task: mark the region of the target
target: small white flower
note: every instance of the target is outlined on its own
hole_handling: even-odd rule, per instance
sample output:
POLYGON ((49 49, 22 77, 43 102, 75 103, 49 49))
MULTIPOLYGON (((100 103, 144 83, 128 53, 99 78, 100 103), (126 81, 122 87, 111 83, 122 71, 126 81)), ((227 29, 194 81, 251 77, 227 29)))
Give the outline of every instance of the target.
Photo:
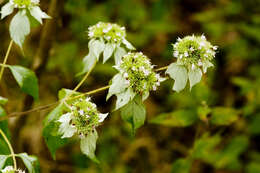
POLYGON ((84 111, 83 110, 79 110, 79 113, 82 117, 84 115, 84 111))
POLYGON ((124 78, 128 78, 128 73, 124 73, 123 76, 124 78))
POLYGON ((87 102, 91 100, 91 98, 90 97, 86 97, 85 101, 87 101, 87 102))
POLYGON ((153 85, 153 91, 156 91, 157 87, 156 85, 153 85))
POLYGON ((213 46, 213 50, 217 50, 218 47, 217 46, 213 46))
POLYGON ((13 166, 9 166, 5 167, 2 171, 1 169, 2 173, 8 173, 6 172, 14 171, 14 170, 13 166))
POLYGON ((199 47, 204 47, 205 46, 205 42, 203 41, 201 41, 199 45, 201 46, 199 47))
POLYGON ((146 70, 143 71, 145 76, 148 76, 150 73, 150 71, 146 70))
POLYGON ((174 52, 173 56, 177 58, 179 54, 179 52, 178 51, 174 51, 174 52))
POLYGON ((192 51, 193 53, 194 49, 193 47, 192 47, 190 47, 190 51, 192 51))
POLYGON ((94 36, 94 32, 89 32, 89 37, 93 37, 94 36))
POLYGON ((156 82, 156 86, 160 86, 160 82, 156 82))
POLYGON ((204 40, 206 40, 206 37, 203 35, 200 37, 204 40))
POLYGON ((192 68, 193 71, 195 69, 195 65, 193 63, 191 68, 192 68))
POLYGON ((99 122, 103 122, 104 120, 108 115, 108 113, 102 114, 101 112, 99 115, 99 122))
POLYGON ((177 40, 179 43, 182 39, 178 37, 177 40))
POLYGON ((182 53, 179 57, 179 59, 182 59, 183 57, 182 53))
POLYGON ((132 70, 135 71, 136 71, 136 67, 132 67, 132 70))
POLYGON ((198 61, 198 66, 202 66, 203 64, 201 60, 198 61))
POLYGON ((129 80, 125 80, 125 84, 128 85, 130 85, 130 81, 129 80))
POLYGON ((186 57, 188 57, 189 53, 188 55, 188 52, 185 52, 184 55, 186 57))

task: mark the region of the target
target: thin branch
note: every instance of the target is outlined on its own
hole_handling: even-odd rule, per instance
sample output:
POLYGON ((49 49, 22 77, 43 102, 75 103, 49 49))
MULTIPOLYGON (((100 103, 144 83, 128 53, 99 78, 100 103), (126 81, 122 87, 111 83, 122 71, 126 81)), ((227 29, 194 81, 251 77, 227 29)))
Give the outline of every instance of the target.
POLYGON ((1 66, 0 77, 0 83, 3 75, 3 74, 5 66, 7 62, 7 60, 9 56, 13 43, 13 40, 11 40, 8 47, 4 60, 2 66, 1 64, 2 68, 1 66))
POLYGON ((2 130, 0 128, 0 133, 3 137, 8 146, 13 160, 14 167, 15 171, 17 169, 17 165, 14 151, 10 142, 2 130))
MULTIPOLYGON (((60 103, 60 101, 56 101, 56 102, 46 105, 37 107, 33 109, 27 111, 21 112, 15 112, 10 114, 6 116, 0 117, 0 121, 2 121, 10 118, 13 117, 25 115, 30 113, 44 110, 51 108, 51 107, 56 105, 60 103)), ((74 97, 69 97, 63 100, 71 100, 79 98, 87 95, 91 95, 105 90, 109 89, 110 85, 108 85, 85 93, 78 95, 74 97)), ((157 71, 161 71, 166 70, 168 66, 167 66, 154 70, 157 71)), ((84 82, 87 77, 89 74, 87 75, 83 78, 84 80, 81 80, 84 82)), ((91 69, 88 73, 89 73, 93 70, 91 69)))

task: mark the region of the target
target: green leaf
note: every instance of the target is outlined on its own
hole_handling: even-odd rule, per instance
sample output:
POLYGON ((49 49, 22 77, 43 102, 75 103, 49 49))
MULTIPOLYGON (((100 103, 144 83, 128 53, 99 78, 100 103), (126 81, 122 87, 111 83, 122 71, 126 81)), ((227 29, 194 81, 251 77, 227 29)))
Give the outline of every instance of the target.
POLYGON ((95 162, 99 163, 99 162, 95 155, 96 146, 96 142, 98 137, 97 131, 95 129, 93 132, 89 134, 85 137, 81 139, 80 144, 81 151, 92 160, 95 162))
POLYGON ((121 60, 122 57, 127 54, 127 53, 124 48, 118 47, 117 47, 114 54, 115 60, 115 64, 119 64, 121 60))
POLYGON ((9 2, 8 3, 4 5, 1 9, 1 19, 2 19, 9 15, 13 12, 14 8, 14 5, 9 2))
MULTIPOLYGON (((6 120, 2 121, 0 121, 0 129, 2 129, 5 134, 6 135, 8 139, 10 139, 10 135, 11 137, 10 132, 8 126, 8 121, 6 120)), ((0 117, 5 116, 6 116, 6 113, 4 109, 0 106, 0 117)), ((0 154, 2 154, 1 152, 0 154)))
POLYGON ((105 63, 112 55, 115 49, 116 45, 111 43, 107 43, 106 45, 105 43, 105 46, 103 54, 103 63, 105 63))
POLYGON ((188 159, 179 159, 175 161, 172 166, 172 171, 170 172, 175 173, 190 173, 190 169, 191 167, 192 161, 188 159))
POLYGON ((22 48, 22 46, 26 36, 30 33, 30 25, 28 17, 26 16, 26 12, 25 10, 21 10, 14 16, 10 24, 10 28, 9 29, 12 40, 22 48))
POLYGON ((206 121, 207 123, 208 119, 208 115, 211 113, 211 109, 209 107, 205 106, 201 106, 197 108, 199 109, 197 110, 199 118, 203 121, 206 121))
POLYGON ((257 162, 251 162, 247 165, 246 170, 247 170, 246 173, 259 173, 260 171, 260 164, 257 162))
POLYGON ((35 6, 34 6, 29 9, 30 13, 38 22, 42 24, 42 19, 48 19, 52 17, 49 16, 44 12, 39 8, 41 7, 35 6))
POLYGON ((133 100, 131 100, 128 104, 123 107, 122 106, 121 112, 121 116, 124 121, 131 123, 132 126, 134 131, 138 128, 142 126, 143 125, 145 121, 146 113, 145 107, 142 102, 142 98, 140 96, 136 96, 133 100))
POLYGON ((108 100, 112 95, 117 94, 125 90, 127 86, 126 84, 126 80, 124 79, 120 73, 116 74, 112 79, 112 83, 109 88, 108 94, 106 98, 108 100))
POLYGON ((184 89, 186 85, 188 77, 187 71, 185 67, 181 65, 177 65, 176 63, 172 63, 172 65, 171 63, 165 73, 170 75, 171 78, 175 80, 174 84, 173 89, 174 90, 178 92, 184 89))
POLYGON ((238 120, 239 111, 236 110, 232 108, 224 107, 216 107, 212 109, 212 114, 210 119, 210 123, 217 125, 229 125, 237 120, 238 120))
POLYGON ((8 157, 7 155, 0 155, 0 170, 3 168, 8 157))
POLYGON ((94 41, 90 41, 89 46, 89 48, 90 54, 95 56, 97 60, 99 59, 99 55, 102 54, 100 53, 104 51, 105 45, 103 41, 97 40, 92 40, 94 41))
POLYGON ((248 132, 249 130, 250 134, 255 135, 259 135, 260 133, 260 125, 259 127, 260 121, 260 114, 259 113, 252 116, 252 120, 250 122, 248 128, 248 132))
POLYGON ((28 170, 29 173, 39 173, 40 171, 38 159, 34 156, 30 156, 26 153, 21 153, 17 155, 23 160, 23 161, 25 165, 28 170))
POLYGON ((125 105, 131 100, 135 97, 135 93, 133 92, 131 88, 128 88, 128 89, 123 92, 122 92, 118 94, 116 94, 117 98, 115 111, 116 110, 117 110, 125 105))
POLYGON ((12 65, 14 66, 9 65, 8 67, 9 67, 13 75, 21 89, 23 91, 28 94, 32 96, 37 100, 39 96, 38 90, 38 81, 36 76, 34 72, 26 68, 20 66, 12 65))
POLYGON ((200 69, 198 68, 193 69, 195 70, 190 69, 188 73, 190 85, 190 90, 191 90, 193 86, 199 82, 200 82, 202 75, 202 73, 200 69))
POLYGON ((80 93, 69 89, 63 88, 60 90, 59 89, 58 96, 59 100, 61 100, 65 98, 65 97, 72 96, 72 97, 75 96, 79 95, 80 93))
POLYGON ((207 61, 203 63, 203 73, 206 73, 208 68, 211 67, 215 66, 211 63, 212 62, 207 61))
POLYGON ((67 139, 63 139, 59 133, 58 135, 58 126, 59 124, 55 121, 62 115, 64 107, 63 104, 59 104, 53 111, 48 114, 44 121, 43 136, 46 144, 54 160, 55 158, 56 160, 55 152, 56 154, 56 150, 63 146, 67 143, 67 139))
POLYGON ((191 125, 197 121, 197 116, 195 111, 193 110, 180 110, 169 113, 165 113, 161 114, 154 118, 150 121, 151 123, 163 125, 173 127, 186 127, 191 125))
POLYGON ((7 103, 8 99, 0 96, 0 105, 5 105, 7 103))

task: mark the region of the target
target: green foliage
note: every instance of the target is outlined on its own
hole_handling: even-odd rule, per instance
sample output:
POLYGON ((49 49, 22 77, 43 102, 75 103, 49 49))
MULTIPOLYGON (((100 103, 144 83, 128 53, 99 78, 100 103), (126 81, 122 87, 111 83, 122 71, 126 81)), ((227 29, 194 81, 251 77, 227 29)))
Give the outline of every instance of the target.
POLYGON ((187 159, 179 159, 177 160, 173 163, 171 172, 174 173, 189 173, 190 171, 191 166, 192 164, 191 160, 187 159))
POLYGON ((194 110, 179 110, 169 113, 163 113, 152 119, 150 122, 156 124, 163 125, 171 127, 184 127, 189 126, 196 122, 198 118, 197 117, 196 112, 195 114, 194 110))
POLYGON ((4 155, 0 155, 0 170, 3 168, 8 157, 9 156, 4 155))
POLYGON ((7 67, 9 67, 13 75, 21 89, 23 91, 28 94, 32 96, 37 100, 39 96, 38 81, 38 80, 34 72, 28 69, 21 66, 13 65, 11 67, 11 65, 7 67))
POLYGON ((142 102, 142 98, 139 96, 135 96, 135 98, 129 102, 123 107, 121 109, 121 116, 123 120, 131 124, 133 129, 133 132, 137 131, 135 130, 137 129, 143 125, 145 121, 146 113, 145 107, 142 102))
POLYGON ((236 110, 232 108, 222 107, 216 107, 212 109, 212 114, 210 120, 211 123, 217 125, 229 125, 234 122, 238 120, 239 111, 236 110))

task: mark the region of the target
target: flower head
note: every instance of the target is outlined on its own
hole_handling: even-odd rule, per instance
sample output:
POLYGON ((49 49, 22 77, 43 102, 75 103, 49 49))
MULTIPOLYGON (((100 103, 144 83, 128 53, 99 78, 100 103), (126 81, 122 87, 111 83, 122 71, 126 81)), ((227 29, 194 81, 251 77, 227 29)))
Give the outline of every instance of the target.
POLYGON ((138 53, 129 53, 124 56, 123 57, 120 64, 116 65, 115 68, 117 68, 120 72, 127 82, 128 86, 132 88, 135 93, 142 94, 150 91, 151 90, 156 90, 159 85, 160 85, 160 82, 164 81, 164 78, 160 77, 160 75, 155 73, 153 70, 153 66, 147 57, 148 56, 142 55, 144 54, 140 52, 138 53))
POLYGON ((90 38, 91 39, 102 39, 107 42, 114 43, 120 43, 124 41, 126 36, 125 27, 122 27, 116 24, 100 22, 95 25, 88 28, 88 35, 90 38))
POLYGON ((62 138, 66 138, 71 137, 76 133, 81 137, 83 137, 87 135, 91 132, 104 121, 108 114, 105 114, 99 113, 95 104, 91 102, 89 97, 85 97, 87 98, 81 98, 75 101, 70 104, 68 104, 70 110, 68 111, 59 118, 58 122, 60 122, 59 132, 63 135, 62 138))
POLYGON ((14 166, 7 166, 2 170, 0 171, 3 173, 24 173, 26 172, 19 169, 16 170, 12 167, 14 166))
POLYGON ((178 38, 176 43, 172 45, 174 50, 173 55, 176 59, 177 57, 177 62, 179 65, 183 65, 187 67, 188 68, 194 69, 199 67, 203 67, 204 72, 206 72, 207 68, 215 56, 217 48, 217 46, 212 46, 210 42, 207 41, 205 36, 204 35, 200 36, 196 36, 192 35, 193 36, 187 36, 182 39, 178 38))

